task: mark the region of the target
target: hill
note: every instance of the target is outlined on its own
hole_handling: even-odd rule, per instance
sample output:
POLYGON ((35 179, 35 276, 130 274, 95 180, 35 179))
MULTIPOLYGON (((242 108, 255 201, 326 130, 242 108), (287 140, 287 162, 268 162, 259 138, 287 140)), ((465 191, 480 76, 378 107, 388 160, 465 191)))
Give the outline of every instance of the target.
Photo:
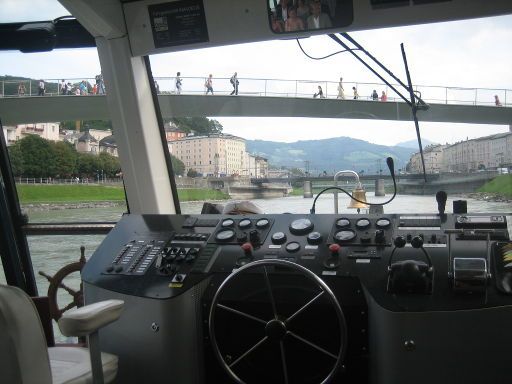
MULTIPOLYGON (((417 139, 413 139, 408 141, 397 143, 396 146, 415 149, 413 150, 418 151, 418 143, 417 139)), ((435 144, 439 144, 432 141, 422 137, 422 144, 423 148, 424 148, 429 145, 435 144)))
POLYGON ((386 157, 392 156, 395 161, 395 168, 399 169, 405 166, 414 150, 396 146, 385 146, 373 144, 365 141, 346 137, 340 137, 331 139, 300 141, 292 143, 287 143, 258 140, 246 140, 247 151, 267 158, 271 167, 281 167, 306 169, 305 161, 309 161, 309 168, 312 173, 319 173, 324 171, 331 173, 344 169, 351 169, 359 172, 363 169, 365 173, 372 173, 381 170, 386 171, 386 157))

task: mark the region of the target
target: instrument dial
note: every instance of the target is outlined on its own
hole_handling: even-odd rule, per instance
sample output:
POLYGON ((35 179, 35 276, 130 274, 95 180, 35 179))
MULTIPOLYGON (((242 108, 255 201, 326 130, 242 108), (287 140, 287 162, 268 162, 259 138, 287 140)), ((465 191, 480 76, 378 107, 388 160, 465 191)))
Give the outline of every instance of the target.
POLYGON ((350 220, 346 218, 341 218, 336 221, 336 227, 341 228, 345 228, 350 226, 350 220))
POLYGON ((381 218, 376 221, 376 226, 379 228, 386 228, 390 226, 391 222, 389 219, 385 218, 381 218))
POLYGON ((250 219, 242 219, 239 223, 238 225, 240 229, 246 229, 250 228, 252 224, 250 219))
POLYGON ((369 222, 371 221, 365 218, 364 218, 357 220, 356 225, 356 227, 359 229, 365 229, 369 227, 371 223, 369 222))
POLYGON ((347 229, 349 230, 341 230, 335 233, 334 237, 335 241, 344 243, 345 242, 349 242, 355 239, 356 238, 356 234, 353 230, 347 229))
POLYGON ((261 219, 256 222, 256 226, 258 229, 262 229, 267 227, 269 224, 269 220, 267 219, 261 219))
POLYGON ((309 244, 318 244, 322 242, 322 236, 320 232, 315 231, 310 233, 309 233, 307 237, 307 240, 309 244))
POLYGON ((234 224, 234 220, 230 219, 224 219, 222 222, 221 226, 226 228, 227 227, 232 227, 234 224))
POLYGON ((272 233, 271 239, 273 244, 283 244, 285 241, 286 243, 286 237, 285 233, 281 232, 277 232, 273 234, 272 233))
POLYGON ((232 240, 235 236, 235 232, 233 230, 229 229, 219 231, 216 235, 216 240, 223 242, 232 240))
POLYGON ((291 242, 286 245, 286 250, 291 253, 292 253, 296 252, 300 250, 300 244, 297 242, 291 242))
POLYGON ((296 235, 303 235, 309 233, 314 227, 313 223, 308 219, 306 218, 302 218, 300 219, 294 220, 290 225, 290 232, 296 235))

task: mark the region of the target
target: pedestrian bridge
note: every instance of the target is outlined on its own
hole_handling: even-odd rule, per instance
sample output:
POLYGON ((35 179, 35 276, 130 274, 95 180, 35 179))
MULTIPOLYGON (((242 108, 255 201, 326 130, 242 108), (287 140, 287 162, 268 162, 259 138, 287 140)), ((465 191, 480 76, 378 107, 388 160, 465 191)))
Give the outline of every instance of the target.
MULTIPOLYGON (((181 95, 175 95, 175 79, 170 77, 157 77, 160 108, 164 118, 204 116, 215 117, 229 116, 240 117, 305 117, 410 121, 413 117, 407 104, 385 84, 350 81, 344 81, 345 101, 339 98, 337 82, 321 80, 301 80, 240 78, 239 96, 230 96, 232 89, 228 78, 213 78, 215 95, 204 96, 204 77, 182 77, 183 90, 181 95), (380 95, 383 90, 387 95, 387 102, 373 101, 370 96, 374 89, 380 95), (318 86, 322 87, 325 98, 312 98, 318 86), (356 87, 360 96, 358 100, 352 99, 351 87, 356 87)), ((52 122, 70 120, 85 120, 110 119, 105 95, 59 95, 59 79, 46 79, 46 96, 36 97, 38 81, 28 80, 4 80, 0 82, 0 117, 4 125, 39 122, 52 122), (18 89, 22 82, 25 90, 25 96, 18 96, 18 89)), ((417 112, 419 121, 508 125, 512 124, 512 89, 499 89, 415 85, 414 90, 431 108, 417 112), (495 106, 495 95, 499 98, 501 106, 495 106)), ((81 82, 86 82, 91 93, 96 79, 65 79, 75 87, 81 82)))
MULTIPOLYGON (((294 97, 258 96, 236 96, 174 95, 158 95, 162 118, 203 116, 214 117, 231 116, 248 117, 304 117, 408 121, 412 119, 411 111, 406 103, 394 101, 382 102, 363 100, 319 99, 294 97)), ((89 96, 67 96, 41 97, 33 96, 0 98, 0 117, 4 125, 11 125, 38 122, 57 122, 69 120, 110 120, 106 97, 102 95, 91 95, 89 96)), ((512 108, 481 105, 434 104, 427 111, 418 111, 418 120, 426 122, 441 122, 508 125, 512 124, 512 108)))

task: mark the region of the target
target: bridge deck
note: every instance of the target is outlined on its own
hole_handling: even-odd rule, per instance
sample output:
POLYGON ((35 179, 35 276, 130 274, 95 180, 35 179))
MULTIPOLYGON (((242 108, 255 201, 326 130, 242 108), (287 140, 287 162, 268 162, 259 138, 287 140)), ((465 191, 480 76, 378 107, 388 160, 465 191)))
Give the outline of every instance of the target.
MULTIPOLYGON (((342 118, 349 119, 398 120, 411 121, 411 111, 405 103, 397 102, 381 102, 358 100, 321 99, 305 98, 275 97, 231 96, 177 95, 158 95, 163 118, 183 116, 208 116, 212 117, 229 116, 288 117, 342 118)), ((0 116, 4 125, 11 125, 35 122, 46 122, 70 120, 109 119, 106 96, 94 95, 92 96, 72 96, 0 98, 0 116)), ((504 107, 446 104, 430 104, 430 110, 418 112, 419 121, 512 125, 512 108, 504 107)))

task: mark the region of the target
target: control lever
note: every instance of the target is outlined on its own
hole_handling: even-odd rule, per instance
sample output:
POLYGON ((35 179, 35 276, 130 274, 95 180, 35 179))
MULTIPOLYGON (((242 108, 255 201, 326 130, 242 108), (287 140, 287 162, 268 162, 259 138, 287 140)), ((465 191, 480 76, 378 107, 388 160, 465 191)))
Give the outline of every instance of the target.
POLYGON ((444 191, 438 191, 436 194, 436 199, 438 206, 439 217, 440 216, 444 216, 445 212, 446 203, 447 199, 447 193, 444 191))
POLYGON ((249 233, 249 238, 250 244, 254 245, 255 246, 259 246, 260 244, 260 235, 258 231, 256 230, 251 230, 249 233))
POLYGON ((405 247, 407 243, 406 239, 402 236, 397 236, 394 240, 394 248, 390 256, 388 267, 388 278, 387 289, 388 293, 419 293, 428 294, 432 293, 433 281, 433 275, 434 271, 431 258, 427 252, 423 247, 423 238, 420 236, 414 236, 411 240, 411 246, 421 250, 425 256, 427 262, 416 260, 402 260, 397 262, 393 262, 393 257, 397 249, 405 247))

